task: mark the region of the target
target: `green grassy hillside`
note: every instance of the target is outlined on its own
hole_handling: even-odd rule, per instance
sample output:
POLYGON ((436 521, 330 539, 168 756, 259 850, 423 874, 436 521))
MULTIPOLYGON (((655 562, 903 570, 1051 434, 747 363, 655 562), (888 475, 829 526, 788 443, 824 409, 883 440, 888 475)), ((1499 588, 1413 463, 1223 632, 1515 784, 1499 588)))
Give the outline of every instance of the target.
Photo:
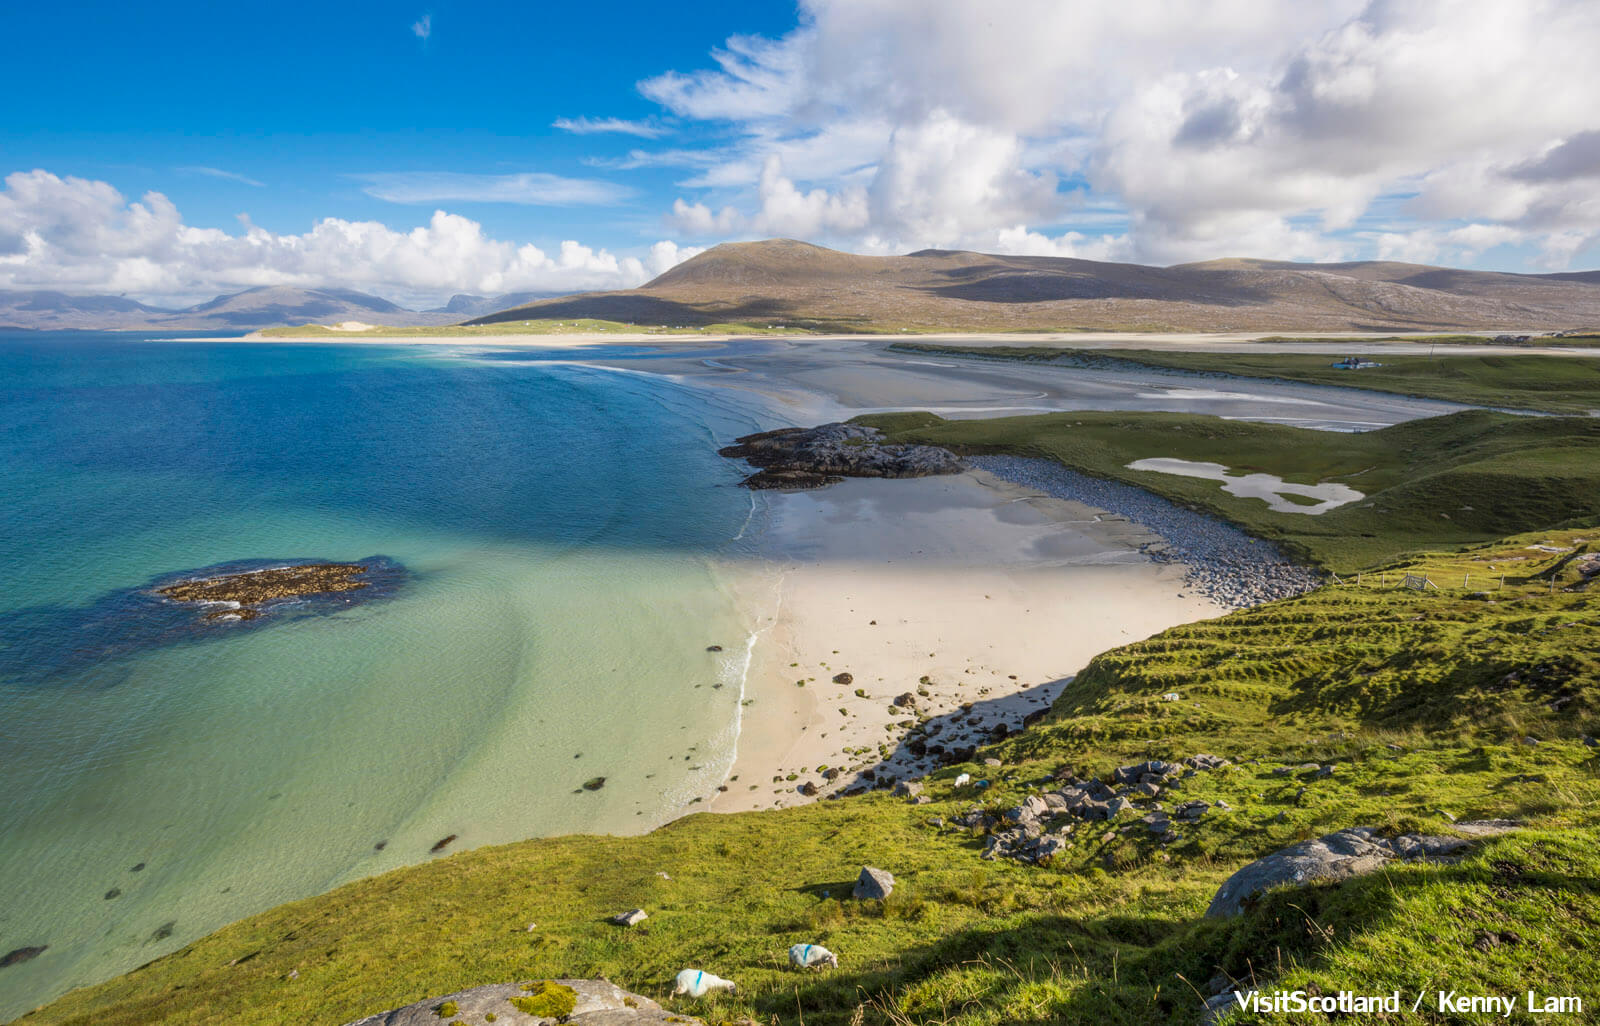
POLYGON ((1047 346, 979 347, 897 342, 891 349, 955 356, 1061 363, 1089 367, 1131 366, 1360 388, 1474 405, 1582 415, 1600 408, 1600 360, 1564 356, 1488 354, 1427 356, 1382 354, 1372 357, 1382 365, 1353 371, 1330 366, 1346 354, 1330 347, 1328 354, 1185 352, 1168 350, 1116 350, 1068 349, 1047 346))
POLYGON ((1600 418, 1535 418, 1470 410, 1357 434, 1342 434, 1196 415, 1086 411, 979 420, 944 420, 932 414, 884 414, 857 418, 887 430, 893 440, 924 442, 980 452, 1006 452, 1050 458, 1092 474, 1133 484, 1179 503, 1226 518, 1342 574, 1420 550, 1477 543, 1519 531, 1600 515, 1600 418), (1317 516, 1272 511, 1263 500, 1228 495, 1216 481, 1126 469, 1129 463, 1154 456, 1224 464, 1237 472, 1266 472, 1300 484, 1337 480, 1364 493, 1365 499, 1317 516))
POLYGON ((1433 554, 1404 566, 1447 586, 1415 593, 1368 579, 1169 632, 1099 657, 1063 692, 1046 720, 982 753, 1004 759, 1001 770, 968 764, 935 773, 925 806, 879 793, 775 812, 692 816, 641 838, 565 837, 480 849, 370 879, 239 922, 128 975, 64 999, 22 1020, 31 1023, 335 1023, 482 983, 542 976, 601 976, 714 1022, 1029 1024, 1194 1024, 1207 981, 1219 972, 1301 987, 1576 994, 1599 1001, 1600 763, 1587 737, 1600 731, 1600 596, 1582 588, 1580 556, 1600 540, 1598 528, 1518 537, 1463 553, 1433 554), (1232 759, 1234 765, 1184 780, 1181 796, 1228 803, 1166 843, 1135 821, 1076 822, 1065 851, 1046 867, 982 859, 983 829, 937 829, 976 804, 1002 810, 1067 766, 1082 776, 1153 757, 1180 758, 1202 751, 1232 759), (1486 842, 1456 865, 1402 865, 1340 885, 1275 892, 1242 917, 1218 922, 1201 915, 1218 884, 1242 863, 1295 841, 1361 823, 1396 831, 1448 832, 1452 819, 1521 818, 1530 829, 1486 842), (738 980, 739 995, 716 1003, 669 997, 672 974, 689 965, 738 980), (787 945, 824 943, 842 958, 837 972, 797 975, 783 964, 787 945), (857 902, 846 895, 863 863, 892 870, 899 883, 887 902, 857 902), (1515 569, 1486 600, 1453 582, 1488 567, 1515 569), (1309 760, 1334 766, 1332 774, 1313 781, 1273 772, 1309 760), (640 905, 651 917, 630 931, 605 924, 604 917, 640 905), (951 777, 963 770, 992 779, 988 791, 953 790, 951 777))

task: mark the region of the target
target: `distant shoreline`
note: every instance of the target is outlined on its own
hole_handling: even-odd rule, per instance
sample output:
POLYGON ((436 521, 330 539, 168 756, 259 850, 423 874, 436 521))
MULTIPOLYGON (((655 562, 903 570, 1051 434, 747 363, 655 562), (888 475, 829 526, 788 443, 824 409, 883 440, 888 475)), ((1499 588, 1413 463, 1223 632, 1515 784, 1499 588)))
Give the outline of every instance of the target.
POLYGON ((890 343, 902 340, 957 339, 963 344, 989 346, 1060 345, 1066 348, 1107 349, 1177 349, 1214 352, 1423 353, 1495 353, 1600 358, 1600 347, 1492 343, 1487 340, 1497 332, 1456 332, 1486 339, 1477 343, 1428 341, 1440 337, 1438 332, 1315 333, 1264 336, 1259 332, 968 332, 884 334, 821 334, 700 332, 608 332, 402 335, 330 332, 302 335, 265 335, 259 330, 240 336, 203 336, 155 338, 151 341, 212 343, 457 346, 476 345, 546 349, 601 347, 612 345, 655 345, 672 348, 687 345, 724 345, 735 342, 842 343, 890 343))

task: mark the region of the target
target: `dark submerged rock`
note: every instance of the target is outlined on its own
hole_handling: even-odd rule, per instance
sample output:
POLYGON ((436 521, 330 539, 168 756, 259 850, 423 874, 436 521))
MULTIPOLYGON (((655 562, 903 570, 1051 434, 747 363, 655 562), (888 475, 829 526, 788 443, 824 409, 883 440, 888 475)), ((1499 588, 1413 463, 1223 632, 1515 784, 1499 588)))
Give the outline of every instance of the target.
POLYGON ((0 969, 30 961, 48 949, 48 945, 40 945, 17 948, 10 951, 0 957, 0 969))

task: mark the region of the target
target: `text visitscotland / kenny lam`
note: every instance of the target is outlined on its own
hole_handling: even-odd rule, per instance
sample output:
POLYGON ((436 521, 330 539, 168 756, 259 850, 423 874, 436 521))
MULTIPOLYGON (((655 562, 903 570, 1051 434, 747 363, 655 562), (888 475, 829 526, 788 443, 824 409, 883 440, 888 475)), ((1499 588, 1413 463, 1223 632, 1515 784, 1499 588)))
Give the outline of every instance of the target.
POLYGON ((35 1026, 946 1026, 1591 1023, 1600 1012, 1600 185, 1600 5, 1590 0, 800 0, 794 3, 87 3, 8 9, 0 169, 0 1021, 35 1026))

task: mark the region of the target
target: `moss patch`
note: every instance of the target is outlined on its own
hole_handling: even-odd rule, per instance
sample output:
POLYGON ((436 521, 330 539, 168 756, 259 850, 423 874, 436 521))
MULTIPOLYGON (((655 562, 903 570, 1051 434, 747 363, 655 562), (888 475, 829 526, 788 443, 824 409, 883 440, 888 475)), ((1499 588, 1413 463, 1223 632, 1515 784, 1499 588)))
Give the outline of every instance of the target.
POLYGON ((576 1006, 577 993, 574 989, 548 980, 523 985, 528 995, 509 999, 514 1007, 525 1014, 558 1019, 571 1014, 576 1006))

